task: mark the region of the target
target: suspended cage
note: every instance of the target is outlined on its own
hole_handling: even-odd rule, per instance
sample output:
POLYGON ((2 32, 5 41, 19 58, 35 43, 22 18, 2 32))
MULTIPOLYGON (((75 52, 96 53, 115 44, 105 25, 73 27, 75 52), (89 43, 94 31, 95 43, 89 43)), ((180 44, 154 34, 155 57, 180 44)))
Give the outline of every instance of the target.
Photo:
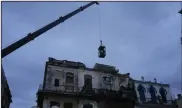
POLYGON ((106 54, 106 48, 103 44, 102 46, 102 42, 101 40, 101 44, 98 49, 98 54, 99 58, 105 58, 106 54))
POLYGON ((99 16, 98 14, 99 18, 98 16, 99 22, 99 26, 100 32, 99 30, 100 34, 100 45, 98 49, 98 57, 101 58, 105 58, 106 54, 106 47, 103 45, 102 44, 101 31, 101 26, 100 13, 99 9, 98 7, 98 12, 99 16))

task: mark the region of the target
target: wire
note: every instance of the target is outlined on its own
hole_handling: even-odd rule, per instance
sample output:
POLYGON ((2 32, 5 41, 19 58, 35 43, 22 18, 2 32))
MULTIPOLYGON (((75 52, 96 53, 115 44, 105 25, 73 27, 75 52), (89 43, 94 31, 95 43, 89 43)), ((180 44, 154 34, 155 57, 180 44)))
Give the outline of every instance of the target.
MULTIPOLYGON (((181 17, 181 41, 180 39, 181 43, 181 95, 182 93, 182 14, 181 17)), ((180 2, 181 4, 181 8, 180 11, 182 8, 182 2, 180 2)))
POLYGON ((101 17, 100 13, 101 15, 100 8, 99 6, 98 9, 98 17, 99 29, 99 34, 100 40, 102 40, 102 36, 101 23, 101 17))

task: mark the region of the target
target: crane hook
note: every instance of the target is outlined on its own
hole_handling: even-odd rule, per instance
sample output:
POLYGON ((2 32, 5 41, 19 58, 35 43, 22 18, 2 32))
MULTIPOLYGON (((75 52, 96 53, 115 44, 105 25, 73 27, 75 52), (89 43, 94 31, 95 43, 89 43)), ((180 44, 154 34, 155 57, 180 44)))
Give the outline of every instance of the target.
POLYGON ((102 44, 102 40, 100 40, 101 45, 99 46, 98 50, 98 54, 99 58, 105 58, 106 54, 106 49, 104 45, 102 44))
POLYGON ((100 44, 102 45, 102 40, 100 40, 100 44))

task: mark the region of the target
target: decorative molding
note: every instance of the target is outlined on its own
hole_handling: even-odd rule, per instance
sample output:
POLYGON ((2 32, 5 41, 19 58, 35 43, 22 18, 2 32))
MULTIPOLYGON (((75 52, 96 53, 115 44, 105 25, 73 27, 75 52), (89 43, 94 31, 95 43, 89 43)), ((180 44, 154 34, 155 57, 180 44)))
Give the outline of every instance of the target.
POLYGON ((170 85, 169 84, 165 84, 157 83, 149 81, 144 81, 134 80, 135 83, 145 84, 154 85, 162 86, 166 87, 170 87, 170 85))

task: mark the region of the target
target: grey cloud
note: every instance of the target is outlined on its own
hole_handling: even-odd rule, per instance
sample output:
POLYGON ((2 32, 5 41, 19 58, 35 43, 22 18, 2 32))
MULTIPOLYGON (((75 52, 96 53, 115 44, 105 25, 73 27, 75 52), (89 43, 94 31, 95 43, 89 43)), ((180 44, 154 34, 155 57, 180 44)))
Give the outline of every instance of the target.
POLYGON ((129 16, 128 17, 132 18, 136 20, 138 20, 149 25, 154 25, 158 23, 162 20, 165 19, 165 18, 170 16, 169 10, 170 12, 171 10, 169 9, 176 9, 174 8, 179 9, 175 7, 177 7, 181 5, 174 2, 164 2, 166 3, 162 2, 134 2, 136 3, 130 2, 126 2, 124 3, 123 4, 121 8, 127 10, 125 14, 129 16), (169 8, 166 8, 167 7, 169 8))

